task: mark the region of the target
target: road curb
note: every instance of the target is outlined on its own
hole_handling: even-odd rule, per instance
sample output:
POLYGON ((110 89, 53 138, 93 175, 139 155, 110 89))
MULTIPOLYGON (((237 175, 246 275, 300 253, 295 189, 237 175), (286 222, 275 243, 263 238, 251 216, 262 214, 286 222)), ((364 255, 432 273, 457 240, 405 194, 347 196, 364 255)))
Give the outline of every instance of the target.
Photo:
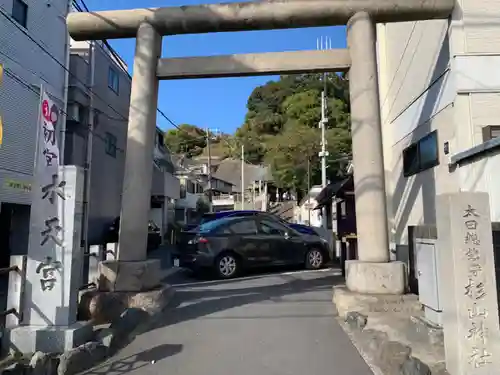
POLYGON ((365 329, 367 321, 369 317, 357 312, 349 312, 343 317, 338 315, 336 319, 347 335, 356 349, 375 375, 449 375, 443 366, 445 364, 435 364, 427 363, 414 355, 411 347, 399 341, 392 339, 384 332, 374 329, 365 329))
POLYGON ((180 267, 172 267, 167 270, 166 270, 162 276, 162 280, 164 280, 169 277, 178 273, 180 273, 185 270, 184 269, 180 267))

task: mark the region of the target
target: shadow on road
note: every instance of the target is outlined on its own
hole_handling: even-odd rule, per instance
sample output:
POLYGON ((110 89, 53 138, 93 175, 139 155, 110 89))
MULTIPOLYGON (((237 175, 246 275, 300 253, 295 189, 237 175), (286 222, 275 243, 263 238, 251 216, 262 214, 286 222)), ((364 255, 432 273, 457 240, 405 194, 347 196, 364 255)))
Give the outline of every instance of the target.
MULTIPOLYGON (((331 290, 332 286, 345 282, 341 275, 333 275, 329 272, 323 272, 309 278, 304 278, 297 274, 280 274, 272 276, 281 280, 278 284, 244 287, 238 287, 237 282, 245 282, 250 278, 236 279, 229 281, 215 281, 208 283, 192 284, 188 287, 179 286, 169 308, 150 326, 149 330, 165 327, 185 321, 192 320, 233 308, 266 301, 275 302, 288 295, 325 290, 331 290), (227 284, 230 287, 224 288, 227 284)), ((258 279, 263 276, 255 276, 250 279, 258 279)))
POLYGON ((112 373, 117 375, 126 374, 151 364, 152 362, 156 362, 179 353, 184 349, 182 345, 163 344, 136 354, 117 360, 108 361, 82 374, 88 375, 99 374, 108 374, 112 373))

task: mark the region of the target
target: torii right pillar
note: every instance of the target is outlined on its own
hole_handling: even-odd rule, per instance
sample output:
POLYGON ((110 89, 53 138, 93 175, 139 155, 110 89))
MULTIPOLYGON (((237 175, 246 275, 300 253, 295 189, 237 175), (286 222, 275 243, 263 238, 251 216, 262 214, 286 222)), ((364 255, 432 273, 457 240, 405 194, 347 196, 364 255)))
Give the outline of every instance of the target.
POLYGON ((358 247, 358 260, 346 261, 346 284, 349 291, 367 294, 403 294, 405 290, 405 265, 401 262, 391 262, 388 235, 388 229, 381 121, 378 85, 375 24, 368 13, 361 12, 354 15, 347 24, 347 42, 351 57, 351 67, 349 72, 354 178, 358 247))

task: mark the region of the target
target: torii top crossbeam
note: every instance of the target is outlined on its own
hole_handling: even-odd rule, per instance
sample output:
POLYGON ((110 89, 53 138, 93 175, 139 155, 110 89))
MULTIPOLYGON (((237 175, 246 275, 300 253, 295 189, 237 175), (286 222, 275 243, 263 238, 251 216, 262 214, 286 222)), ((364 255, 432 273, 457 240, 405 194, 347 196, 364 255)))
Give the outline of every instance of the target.
POLYGON ((232 3, 208 4, 188 6, 94 12, 72 13, 67 17, 68 31, 74 40, 93 40, 126 38, 135 37, 140 24, 145 21, 150 22, 161 35, 167 35, 201 33, 277 29, 323 26, 344 25, 355 13, 364 11, 370 14, 374 22, 398 22, 448 18, 455 4, 455 0, 287 0, 283 1, 263 1, 232 3))

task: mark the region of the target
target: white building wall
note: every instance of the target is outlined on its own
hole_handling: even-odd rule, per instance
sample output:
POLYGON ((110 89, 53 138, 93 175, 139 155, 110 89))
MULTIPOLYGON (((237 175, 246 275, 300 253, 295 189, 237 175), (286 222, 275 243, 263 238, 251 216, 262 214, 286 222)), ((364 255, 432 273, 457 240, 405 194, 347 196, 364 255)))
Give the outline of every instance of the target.
POLYGON ((483 142, 482 126, 500 125, 500 22, 492 15, 500 13, 500 2, 491 0, 459 0, 452 20, 440 20, 384 24, 377 25, 380 94, 389 218, 392 241, 398 244, 407 244, 407 227, 411 225, 435 225, 435 198, 437 194, 460 190, 489 191, 492 202, 492 219, 500 222, 500 207, 497 203, 500 198, 500 174, 494 174, 495 168, 500 167, 500 162, 495 156, 452 170, 448 166, 450 156, 483 142), (434 130, 438 130, 439 165, 411 177, 404 177, 402 155, 405 148, 434 130), (445 142, 449 147, 449 154, 445 154, 445 142))
POLYGON ((200 194, 186 193, 185 197, 184 198, 180 198, 176 200, 176 208, 195 209, 196 209, 197 205, 197 202, 200 197, 200 194))
POLYGON ((3 120, 3 143, 0 149, 0 201, 13 203, 30 204, 31 196, 29 189, 32 177, 40 85, 42 84, 57 103, 63 105, 65 70, 60 64, 64 66, 66 54, 66 26, 65 19, 69 0, 51 0, 47 1, 31 0, 23 0, 28 6, 27 24, 26 29, 11 18, 13 0, 0 0, 0 63, 4 68, 3 82, 0 88, 0 115, 3 120))
MULTIPOLYGON (((455 55, 453 64, 456 78, 457 92, 456 104, 457 108, 456 122, 467 119, 466 124, 459 128, 459 140, 456 149, 451 153, 455 154, 483 142, 482 128, 486 126, 500 126, 500 20, 496 15, 500 14, 500 2, 491 0, 460 0, 460 6, 455 13, 455 18, 452 24, 452 38, 455 55), (459 18, 463 13, 463 21, 459 18)), ((462 165, 456 170, 460 183, 461 189, 467 191, 487 191, 490 195, 490 205, 492 221, 500 223, 500 175, 498 171, 500 167, 500 158, 498 149, 488 155, 484 155, 462 165)))

